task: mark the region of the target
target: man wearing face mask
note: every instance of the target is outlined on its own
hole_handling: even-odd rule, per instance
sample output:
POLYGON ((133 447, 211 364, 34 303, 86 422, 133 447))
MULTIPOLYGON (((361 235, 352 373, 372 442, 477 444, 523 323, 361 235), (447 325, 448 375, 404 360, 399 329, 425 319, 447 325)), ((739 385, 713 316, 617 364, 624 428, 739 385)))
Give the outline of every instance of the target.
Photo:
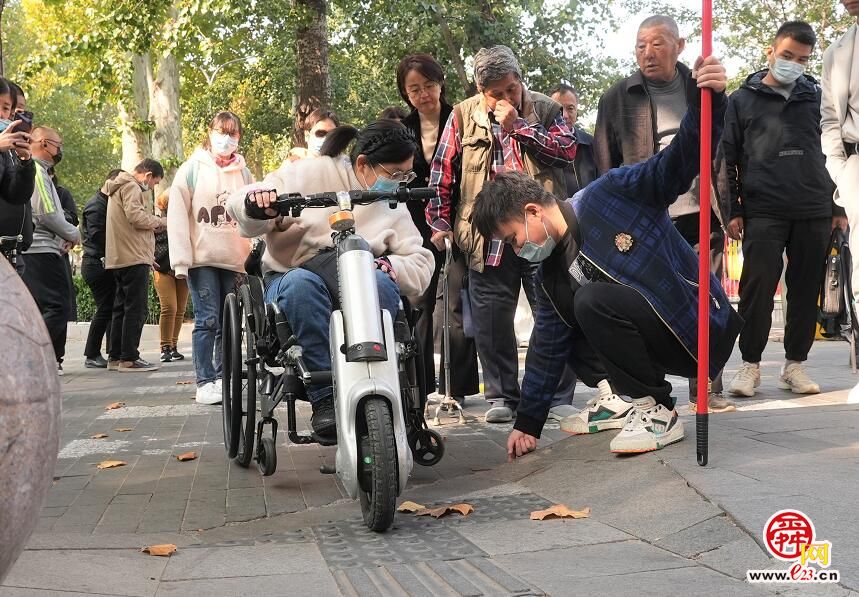
POLYGON ((821 144, 820 110, 821 90, 814 79, 804 73, 817 39, 809 24, 793 20, 781 26, 767 52, 769 68, 751 75, 731 97, 722 140, 730 186, 731 210, 728 235, 743 242, 744 263, 739 288, 739 314, 747 322, 738 342, 744 362, 729 387, 735 396, 752 397, 760 383, 759 363, 770 333, 773 299, 783 268, 783 252, 787 252, 786 284, 788 289, 784 344, 786 358, 778 384, 780 388, 802 394, 818 393, 821 389, 802 368, 814 340, 819 286, 831 231, 836 225, 846 229, 847 223, 843 209, 832 204, 833 184, 826 170, 821 144))
POLYGON ((149 285, 149 277, 154 261, 155 233, 164 227, 162 219, 154 215, 150 191, 163 179, 164 171, 160 163, 152 159, 143 159, 131 173, 122 172, 113 179, 108 179, 100 191, 108 197, 105 245, 105 269, 113 271, 115 279, 115 293, 111 332, 110 350, 107 369, 123 372, 148 371, 156 370, 157 366, 141 358, 138 348, 147 312, 147 296, 149 285))
MULTIPOLYGON (((657 450, 684 439, 683 425, 673 408, 672 387, 665 374, 688 377, 696 374, 698 307, 698 257, 671 220, 667 209, 687 190, 700 170, 700 88, 712 90, 712 145, 718 144, 724 115, 726 74, 718 59, 699 57, 686 84, 688 110, 669 146, 644 162, 610 170, 567 201, 560 201, 520 173, 505 173, 485 184, 475 202, 472 221, 481 234, 501 239, 519 256, 540 263, 538 278, 546 293, 538 295, 534 332, 529 347, 517 420, 507 441, 509 458, 515 458, 536 449, 564 363, 572 366, 582 382, 599 390, 586 409, 571 418, 570 433, 583 434, 620 429, 609 445, 613 453, 637 453, 657 450)), ((709 378, 714 378, 729 357, 741 322, 715 276, 710 274, 710 349, 709 378)))
POLYGON ((69 289, 65 256, 71 248, 81 242, 80 234, 76 226, 67 221, 55 186, 48 171, 62 159, 62 138, 56 130, 46 127, 38 127, 32 132, 30 151, 36 166, 35 188, 31 200, 32 213, 34 222, 33 242, 26 252, 27 266, 22 277, 38 304, 51 338, 57 362, 58 373, 62 376, 62 363, 64 356, 67 332, 69 289))

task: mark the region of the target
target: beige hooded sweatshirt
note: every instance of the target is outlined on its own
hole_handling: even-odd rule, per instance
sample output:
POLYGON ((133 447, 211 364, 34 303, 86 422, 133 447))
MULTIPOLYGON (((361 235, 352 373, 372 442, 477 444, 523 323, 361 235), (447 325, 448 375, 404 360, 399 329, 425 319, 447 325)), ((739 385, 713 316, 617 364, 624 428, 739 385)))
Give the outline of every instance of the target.
MULTIPOLYGON (((262 259, 264 271, 285 272, 300 265, 315 255, 321 248, 333 246, 328 217, 337 208, 315 208, 303 210, 300 218, 285 218, 278 224, 273 220, 254 220, 246 215, 244 207, 245 196, 250 189, 276 190, 278 194, 293 192, 308 194, 360 189, 364 188, 355 175, 348 158, 340 155, 336 158, 322 157, 285 163, 259 183, 244 188, 232 194, 227 205, 230 216, 238 222, 239 231, 243 236, 250 237, 265 235, 266 249, 262 259)), ((402 293, 409 297, 417 297, 425 292, 434 270, 434 255, 422 246, 422 237, 413 222, 405 204, 399 204, 396 209, 390 209, 388 202, 354 207, 356 230, 369 244, 375 257, 388 257, 397 275, 397 282, 402 293)))
POLYGON ((167 226, 171 267, 179 278, 186 277, 190 268, 205 266, 214 267, 242 273, 244 269, 244 263, 250 251, 250 241, 239 234, 235 220, 227 214, 226 203, 230 194, 252 180, 242 156, 237 154, 234 161, 225 167, 218 166, 209 151, 201 147, 179 168, 171 186, 167 214, 167 226))
POLYGON ((115 269, 137 265, 152 265, 154 260, 155 236, 154 231, 161 226, 163 220, 153 214, 152 202, 147 198, 151 193, 144 194, 139 184, 132 174, 123 171, 113 180, 107 180, 101 190, 108 197, 106 223, 105 269, 115 269))

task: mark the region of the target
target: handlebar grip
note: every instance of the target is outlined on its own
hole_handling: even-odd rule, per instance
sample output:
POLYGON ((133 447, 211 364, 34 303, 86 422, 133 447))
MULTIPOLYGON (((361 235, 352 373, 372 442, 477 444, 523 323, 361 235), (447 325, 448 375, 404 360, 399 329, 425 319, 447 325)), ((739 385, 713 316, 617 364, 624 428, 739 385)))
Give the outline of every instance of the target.
POLYGON ((429 199, 433 198, 437 196, 437 189, 432 187, 426 188, 420 188, 408 189, 408 198, 413 199, 429 199))

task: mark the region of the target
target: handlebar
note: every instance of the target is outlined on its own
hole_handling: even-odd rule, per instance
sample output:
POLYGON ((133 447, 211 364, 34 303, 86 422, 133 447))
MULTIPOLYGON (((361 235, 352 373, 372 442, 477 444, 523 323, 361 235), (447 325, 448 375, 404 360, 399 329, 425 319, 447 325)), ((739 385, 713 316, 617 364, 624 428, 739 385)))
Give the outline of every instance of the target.
MULTIPOLYGON (((299 217, 302 210, 308 208, 321 208, 338 207, 342 210, 351 210, 354 205, 365 205, 381 201, 387 201, 391 209, 395 209, 398 204, 413 200, 426 200, 437 196, 437 190, 433 188, 410 188, 403 186, 392 192, 387 192, 360 190, 329 192, 306 195, 292 193, 279 195, 269 208, 275 210, 278 215, 299 217)), ((249 216, 254 218, 265 219, 273 217, 269 215, 254 202, 250 200, 250 192, 245 201, 245 206, 249 216)))

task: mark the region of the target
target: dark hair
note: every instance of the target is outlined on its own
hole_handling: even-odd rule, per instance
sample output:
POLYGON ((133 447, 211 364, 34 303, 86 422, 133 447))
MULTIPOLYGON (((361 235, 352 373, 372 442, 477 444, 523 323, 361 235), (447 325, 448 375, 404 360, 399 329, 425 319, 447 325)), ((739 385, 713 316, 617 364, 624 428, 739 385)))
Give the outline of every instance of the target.
POLYGON ((145 158, 133 169, 137 173, 143 173, 147 172, 151 173, 153 177, 160 178, 164 178, 164 170, 161 164, 156 160, 149 158, 145 158))
POLYGON ((530 202, 545 206, 557 204, 555 196, 547 191, 529 176, 521 172, 500 173, 492 180, 485 182, 481 190, 476 197, 471 218, 472 225, 484 238, 492 238, 500 224, 507 221, 524 219, 524 206, 530 202))
POLYGON ((13 82, 6 80, 9 86, 13 96, 13 112, 18 106, 18 97, 22 97, 27 98, 23 90, 20 86, 13 82))
POLYGON ((207 150, 211 150, 211 145, 209 133, 219 127, 229 134, 238 133, 241 137, 243 134, 243 129, 239 116, 230 111, 220 111, 214 116, 210 122, 204 139, 202 143, 203 148, 207 150))
POLYGON ((405 79, 410 71, 415 70, 427 79, 440 84, 441 88, 440 100, 442 104, 448 104, 446 97, 446 93, 445 78, 443 68, 433 56, 425 53, 416 53, 404 57, 397 66, 396 75, 398 90, 402 98, 410 108, 414 109, 414 105, 410 101, 406 92, 405 85, 405 79))
POLYGON ((334 157, 343 153, 351 142, 356 140, 349 156, 353 165, 359 155, 364 155, 371 165, 383 163, 398 163, 414 156, 417 150, 417 144, 411 131, 399 122, 392 120, 376 120, 360 130, 348 125, 340 126, 329 132, 321 149, 320 155, 334 157))
POLYGON ((399 106, 388 106, 379 114, 379 119, 385 119, 402 121, 404 119, 408 116, 408 112, 403 108, 399 106))
POLYGON ((305 131, 309 131, 318 123, 329 118, 334 124, 336 128, 341 124, 339 119, 335 112, 321 108, 317 108, 310 113, 304 120, 303 127, 305 131))
POLYGON ((124 172, 122 169, 117 168, 110 171, 107 176, 107 180, 113 180, 120 174, 124 172))
POLYGON ((12 111, 14 112, 17 102, 17 95, 13 93, 10 83, 6 78, 0 77, 0 95, 9 95, 11 99, 12 103, 12 111))
POLYGON ((563 94, 569 92, 576 96, 576 98, 579 98, 579 93, 577 89, 573 86, 568 84, 560 83, 550 91, 548 95, 551 96, 556 94, 563 94))
POLYGON ((790 38, 801 44, 815 47, 817 38, 812 27, 807 22, 801 21, 787 21, 777 31, 773 42, 776 43, 783 38, 790 38))

